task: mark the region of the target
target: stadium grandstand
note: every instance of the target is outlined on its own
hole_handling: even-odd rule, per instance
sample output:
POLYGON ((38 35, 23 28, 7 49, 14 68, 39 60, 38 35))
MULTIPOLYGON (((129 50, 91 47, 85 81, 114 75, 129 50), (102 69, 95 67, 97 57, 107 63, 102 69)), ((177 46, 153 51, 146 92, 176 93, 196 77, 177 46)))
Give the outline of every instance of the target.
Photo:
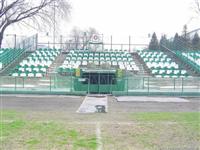
POLYGON ((2 48, 0 51, 0 68, 1 80, 0 82, 1 90, 6 93, 19 92, 41 92, 71 94, 75 93, 79 94, 94 93, 128 94, 149 93, 153 92, 154 94, 162 92, 168 94, 172 94, 176 93, 180 94, 189 93, 199 93, 200 89, 200 83, 199 79, 200 73, 200 50, 185 50, 174 51, 169 45, 162 43, 160 50, 149 50, 146 45, 142 45, 143 49, 137 47, 137 44, 125 44, 127 49, 122 49, 123 45, 119 44, 120 48, 113 49, 117 44, 110 43, 110 49, 109 45, 102 42, 92 46, 88 43, 87 47, 83 49, 79 48, 70 47, 69 44, 73 45, 75 43, 50 43, 43 44, 36 40, 37 36, 31 36, 27 41, 28 43, 21 47, 17 48, 2 48))

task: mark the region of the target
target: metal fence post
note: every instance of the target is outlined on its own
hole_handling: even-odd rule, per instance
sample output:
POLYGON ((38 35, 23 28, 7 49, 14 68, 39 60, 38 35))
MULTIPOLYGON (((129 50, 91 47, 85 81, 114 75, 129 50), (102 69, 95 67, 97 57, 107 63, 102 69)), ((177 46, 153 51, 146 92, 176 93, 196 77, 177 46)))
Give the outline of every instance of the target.
POLYGON ((127 96, 128 94, 128 75, 127 77, 127 96))
POLYGON ((148 94, 149 92, 149 76, 148 78, 148 94))
POLYGON ((143 90, 144 88, 144 83, 145 77, 143 77, 143 90))
POLYGON ((175 90, 176 83, 175 78, 174 79, 174 92, 175 90))
POLYGON ((53 88, 56 89, 57 87, 58 82, 57 77, 55 74, 53 77, 53 81, 54 85, 53 88))
POLYGON ((24 77, 22 78, 23 80, 23 89, 24 87, 24 77))
POLYGON ((50 93, 51 91, 51 75, 50 77, 50 93))
POLYGON ((184 84, 183 81, 184 83, 184 79, 182 77, 182 92, 183 94, 183 89, 184 87, 183 88, 184 84))
POLYGON ((88 95, 90 92, 90 74, 89 72, 88 81, 88 95))
POLYGON ((131 50, 131 36, 129 36, 129 53, 131 50))
POLYGON ((16 85, 17 87, 16 83, 17 85, 16 76, 15 78, 15 92, 16 90, 16 85))
POLYGON ((63 47, 62 44, 63 40, 63 36, 61 34, 60 36, 60 49, 64 48, 63 47))
POLYGON ((89 78, 88 76, 87 82, 88 82, 87 92, 89 95, 89 78))
POLYGON ((37 51, 38 45, 38 34, 36 34, 35 41, 35 48, 37 51))
POLYGON ((112 48, 112 34, 111 36, 111 50, 112 48))
MULTIPOLYGON (((72 76, 72 72, 70 72, 70 80, 71 78, 70 85, 70 92, 72 92, 72 87, 73 81, 71 80, 73 80, 72 76)), ((74 78, 76 78, 75 76, 74 78)))
POLYGON ((98 75, 98 94, 100 94, 100 72, 98 75))

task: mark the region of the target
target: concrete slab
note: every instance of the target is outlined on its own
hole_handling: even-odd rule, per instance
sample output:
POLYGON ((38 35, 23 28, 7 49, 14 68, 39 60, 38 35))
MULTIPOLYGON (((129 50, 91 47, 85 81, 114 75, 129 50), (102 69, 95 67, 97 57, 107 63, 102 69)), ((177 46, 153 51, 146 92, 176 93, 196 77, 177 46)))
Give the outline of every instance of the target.
POLYGON ((137 96, 122 96, 120 97, 116 97, 117 101, 122 102, 189 102, 189 100, 183 99, 184 98, 172 97, 153 97, 137 96))
POLYGON ((95 106, 97 105, 101 105, 105 106, 105 110, 107 113, 107 102, 108 104, 107 99, 108 99, 107 96, 86 96, 84 100, 81 105, 77 111, 77 113, 93 113, 97 112, 97 110, 95 106))

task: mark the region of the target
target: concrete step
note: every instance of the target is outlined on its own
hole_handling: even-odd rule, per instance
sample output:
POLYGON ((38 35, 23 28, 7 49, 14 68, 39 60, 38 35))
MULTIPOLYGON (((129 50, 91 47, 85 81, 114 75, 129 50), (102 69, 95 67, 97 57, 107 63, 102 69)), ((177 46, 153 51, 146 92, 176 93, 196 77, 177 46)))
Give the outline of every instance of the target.
POLYGON ((47 74, 53 74, 51 73, 55 74, 56 73, 56 69, 63 64, 64 61, 67 55, 68 54, 64 54, 62 53, 58 56, 57 57, 53 63, 48 70, 47 74))
POLYGON ((133 58, 135 63, 139 68, 139 73, 138 71, 137 75, 142 76, 152 76, 149 69, 148 68, 145 63, 141 60, 140 56, 136 53, 132 53, 133 58))

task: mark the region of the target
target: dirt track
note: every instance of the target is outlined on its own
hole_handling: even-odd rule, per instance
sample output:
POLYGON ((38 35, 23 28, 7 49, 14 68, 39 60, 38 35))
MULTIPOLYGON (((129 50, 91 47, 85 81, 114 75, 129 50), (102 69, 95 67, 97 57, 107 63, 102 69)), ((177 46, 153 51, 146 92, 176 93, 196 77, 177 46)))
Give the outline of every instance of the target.
MULTIPOLYGON (((2 102, 2 104, 1 108, 6 109, 18 110, 27 111, 62 111, 68 113, 75 113, 81 104, 84 98, 85 97, 65 96, 53 96, 21 95, 1 95, 0 98, 2 102)), ((200 97, 192 98, 185 98, 189 100, 189 102, 185 103, 173 103, 169 102, 165 103, 153 102, 117 102, 114 97, 109 97, 108 100, 108 112, 115 113, 122 112, 163 112, 181 112, 200 111, 200 97)))

